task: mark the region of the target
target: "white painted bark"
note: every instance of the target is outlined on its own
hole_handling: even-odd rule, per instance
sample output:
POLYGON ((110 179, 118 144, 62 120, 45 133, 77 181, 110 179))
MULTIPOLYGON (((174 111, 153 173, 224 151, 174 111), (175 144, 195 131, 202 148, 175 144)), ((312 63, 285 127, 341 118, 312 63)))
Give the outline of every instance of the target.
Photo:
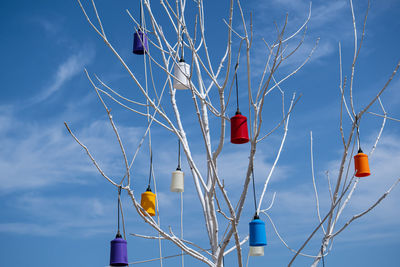
MULTIPOLYGON (((345 106, 350 122, 351 128, 346 137, 342 126, 343 120, 341 111, 340 131, 343 141, 344 148, 336 184, 332 189, 329 183, 331 206, 325 217, 321 216, 318 193, 312 156, 312 177, 316 198, 318 225, 298 250, 294 250, 282 238, 268 213, 269 208, 264 208, 264 198, 276 167, 287 136, 290 116, 299 98, 292 97, 289 109, 285 111, 284 91, 281 87, 284 82, 296 74, 310 59, 318 43, 317 38, 315 46, 301 64, 279 80, 275 80, 275 75, 284 61, 297 52, 299 47, 303 44, 304 36, 297 43, 292 50, 288 51, 287 43, 296 41, 296 37, 306 30, 311 17, 311 3, 309 12, 303 24, 291 34, 286 36, 287 16, 274 44, 266 44, 268 53, 266 63, 257 88, 253 89, 251 70, 251 57, 253 34, 251 16, 249 26, 239 0, 229 0, 229 16, 225 22, 227 26, 227 35, 226 48, 217 67, 213 65, 207 44, 205 23, 206 19, 203 0, 194 1, 176 0, 173 6, 166 0, 161 0, 160 4, 175 32, 172 37, 165 34, 153 11, 153 7, 150 0, 142 0, 147 20, 151 24, 146 30, 149 35, 149 50, 144 56, 144 61, 149 60, 148 66, 156 99, 153 98, 148 88, 147 77, 145 83, 140 81, 116 50, 106 36, 100 17, 93 0, 90 7, 94 10, 97 22, 93 22, 81 1, 77 0, 85 17, 92 28, 110 49, 133 80, 146 103, 126 97, 103 82, 96 76, 99 86, 94 82, 87 71, 87 76, 96 93, 103 104, 119 144, 123 156, 127 180, 115 181, 104 172, 84 144, 77 138, 66 123, 67 129, 74 139, 86 152, 101 175, 113 185, 127 191, 138 214, 147 224, 151 226, 159 237, 134 235, 149 239, 165 239, 181 249, 184 253, 212 267, 219 267, 223 265, 223 257, 233 251, 237 251, 237 266, 243 267, 242 247, 248 239, 247 234, 241 239, 237 227, 241 219, 256 155, 258 145, 279 128, 283 128, 282 139, 272 166, 264 181, 264 185, 256 211, 266 215, 282 243, 295 254, 288 266, 300 255, 315 259, 311 266, 317 266, 323 256, 328 255, 332 245, 333 238, 340 233, 353 221, 369 212, 386 197, 397 182, 373 205, 363 213, 355 216, 335 232, 338 220, 351 198, 358 182, 346 169, 351 159, 355 133, 362 117, 378 99, 384 115, 373 114, 384 118, 382 125, 371 153, 373 152, 379 140, 387 119, 393 119, 388 116, 379 97, 390 83, 400 65, 400 61, 388 81, 372 100, 357 114, 354 109, 353 88, 356 62, 364 35, 365 23, 359 47, 353 6, 350 0, 354 30, 354 53, 350 78, 349 96, 345 95, 345 83, 342 78, 341 48, 339 44, 340 62, 340 80, 341 104, 345 106), (204 249, 192 242, 175 235, 158 221, 147 215, 135 198, 130 184, 130 172, 144 139, 149 133, 152 123, 156 123, 175 136, 181 141, 183 153, 189 166, 196 191, 198 200, 201 205, 204 222, 211 251, 204 249), (218 167, 218 161, 224 146, 229 118, 226 112, 228 106, 232 88, 228 88, 231 79, 232 57, 238 58, 235 63, 239 65, 242 43, 245 48, 245 68, 249 107, 248 116, 250 135, 250 145, 247 168, 238 202, 233 205, 223 184, 218 167), (195 111, 192 118, 196 118, 200 129, 205 152, 204 156, 207 162, 207 172, 200 170, 192 154, 192 147, 186 135, 187 125, 181 118, 182 107, 176 102, 176 91, 173 87, 174 74, 173 69, 179 59, 179 55, 182 48, 189 55, 191 70, 189 77, 192 100, 195 111), (111 113, 103 99, 104 96, 137 115, 147 117, 149 123, 130 164, 111 113), (267 133, 263 133, 263 109, 267 96, 275 89, 282 93, 282 120, 267 133), (322 226, 323 230, 321 246, 317 255, 308 255, 301 252, 322 226), (197 11, 197 15, 189 18, 195 20, 194 33, 187 28, 185 11, 191 4, 197 11), (156 68, 163 71, 165 75, 164 86, 161 91, 157 90, 152 72, 156 68), (211 138, 210 117, 219 118, 219 136, 216 141, 211 138), (234 5, 241 21, 241 34, 233 28, 234 5), (216 218, 219 212, 229 225, 224 234, 220 232, 220 221, 216 218), (237 53, 232 50, 233 34, 239 39, 240 43, 237 53), (165 89, 169 91, 170 105, 162 101, 165 89), (211 99, 211 95, 218 95, 218 99, 211 99), (346 97, 350 99, 350 109, 347 104, 346 97), (167 107, 172 111, 171 115, 165 111, 167 107), (145 105, 147 112, 139 111, 145 105), (202 173, 207 173, 207 177, 203 177, 202 173)), ((136 27, 140 26, 131 13, 127 11, 136 27)))

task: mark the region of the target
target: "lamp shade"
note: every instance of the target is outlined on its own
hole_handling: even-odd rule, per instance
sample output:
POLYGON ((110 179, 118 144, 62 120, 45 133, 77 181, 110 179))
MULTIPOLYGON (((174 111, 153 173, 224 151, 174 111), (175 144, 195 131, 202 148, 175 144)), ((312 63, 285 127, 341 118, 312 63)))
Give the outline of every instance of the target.
POLYGON ((141 205, 146 212, 151 216, 155 216, 155 205, 156 195, 153 193, 148 189, 146 192, 142 193, 141 198, 141 205))
POLYGON ((247 122, 247 118, 239 113, 241 112, 236 112, 236 115, 234 116, 230 119, 231 123, 231 143, 236 144, 241 144, 249 142, 248 131, 247 122))
POLYGON ((172 192, 184 192, 184 174, 181 170, 177 169, 176 171, 172 172, 172 177, 171 181, 170 190, 172 192))
POLYGON ((133 51, 134 54, 138 54, 141 55, 148 51, 148 41, 146 33, 142 32, 141 30, 137 30, 134 34, 133 51))
POLYGON ((189 89, 190 87, 190 81, 188 77, 190 76, 190 65, 186 63, 182 58, 175 66, 174 69, 174 76, 176 77, 173 82, 173 87, 176 89, 182 90, 189 89))
POLYGON ((358 154, 354 156, 354 161, 356 173, 355 176, 358 177, 365 177, 371 175, 368 160, 368 156, 365 154, 360 150, 359 150, 358 154))
POLYGON ((250 248, 249 252, 250 256, 264 256, 264 246, 250 246, 250 248))
POLYGON ((250 245, 255 247, 260 246, 266 246, 267 244, 266 236, 265 223, 257 217, 255 217, 249 224, 249 230, 250 242, 249 240, 250 245))
POLYGON ((116 238, 111 241, 110 260, 110 266, 128 266, 127 245, 127 241, 123 239, 121 235, 118 233, 116 237, 116 238))

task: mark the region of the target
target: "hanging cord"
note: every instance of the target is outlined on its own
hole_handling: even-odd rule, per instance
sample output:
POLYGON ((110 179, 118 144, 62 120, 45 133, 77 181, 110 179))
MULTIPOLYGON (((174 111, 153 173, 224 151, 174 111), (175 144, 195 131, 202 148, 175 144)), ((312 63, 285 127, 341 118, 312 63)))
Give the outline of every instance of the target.
POLYGON ((359 127, 358 116, 356 116, 355 119, 357 133, 358 149, 358 153, 363 153, 362 148, 361 150, 360 138, 359 127))
POLYGON ((323 244, 321 247, 321 251, 322 259, 323 267, 325 267, 324 255, 323 248, 323 244))
POLYGON ((150 147, 150 168, 149 173, 148 186, 146 190, 147 191, 151 191, 151 185, 150 187, 151 181, 151 179, 153 170, 152 161, 153 161, 152 157, 153 159, 152 150, 150 147))
POLYGON ((123 207, 121 199, 120 201, 120 211, 122 224, 123 234, 123 238, 126 240, 125 222, 124 218, 123 207))
MULTIPOLYGON (((183 198, 183 192, 180 193, 181 203, 181 211, 180 218, 181 216, 180 221, 181 239, 182 241, 184 236, 183 229, 183 210, 184 206, 183 208, 184 203, 183 198)), ((181 267, 184 267, 184 256, 185 254, 183 250, 181 250, 181 267)))
POLYGON ((181 40, 181 51, 180 60, 178 61, 182 62, 186 62, 184 60, 184 27, 182 27, 181 40))
POLYGON ((238 81, 237 76, 238 62, 235 67, 235 74, 236 88, 237 104, 237 108, 236 115, 241 114, 239 108, 239 103, 238 88, 238 81))
POLYGON ((122 238, 122 237, 120 233, 120 200, 121 190, 121 186, 119 186, 118 189, 118 198, 117 205, 118 203, 117 211, 118 215, 117 216, 118 220, 117 218, 117 233, 116 237, 122 238))
POLYGON ((142 15, 143 9, 142 4, 142 0, 139 1, 140 5, 140 27, 139 31, 142 31, 143 25, 143 20, 142 22, 143 17, 142 15))
POLYGON ((257 216, 258 218, 257 209, 256 198, 255 185, 254 170, 252 167, 252 175, 253 191, 254 202, 255 212, 255 216, 257 216))
POLYGON ((180 139, 178 139, 178 165, 176 170, 177 170, 181 171, 181 156, 180 151, 181 153, 180 148, 180 139))

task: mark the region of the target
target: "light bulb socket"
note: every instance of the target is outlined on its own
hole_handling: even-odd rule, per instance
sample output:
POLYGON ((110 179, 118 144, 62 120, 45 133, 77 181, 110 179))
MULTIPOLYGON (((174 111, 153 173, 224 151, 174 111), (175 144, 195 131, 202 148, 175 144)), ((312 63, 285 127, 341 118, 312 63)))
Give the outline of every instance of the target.
POLYGON ((116 238, 122 238, 122 236, 119 230, 118 231, 115 237, 116 238))

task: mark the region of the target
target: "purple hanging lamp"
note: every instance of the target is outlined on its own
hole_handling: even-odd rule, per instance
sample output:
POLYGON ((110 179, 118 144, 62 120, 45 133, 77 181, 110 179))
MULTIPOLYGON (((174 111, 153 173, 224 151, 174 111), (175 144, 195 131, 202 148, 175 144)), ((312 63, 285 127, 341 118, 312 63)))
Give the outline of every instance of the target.
POLYGON ((138 29, 134 34, 133 52, 134 54, 143 55, 148 49, 148 42, 146 33, 140 29, 138 29))
POLYGON ((119 215, 120 213, 120 201, 121 187, 119 187, 118 192, 118 230, 115 239, 111 240, 110 261, 110 266, 128 266, 127 245, 127 241, 121 236, 120 231, 119 215))
POLYGON ((135 54, 142 55, 148 51, 148 41, 147 36, 145 32, 143 27, 142 14, 143 12, 142 3, 140 0, 140 26, 138 30, 134 33, 133 49, 133 53, 135 54))

